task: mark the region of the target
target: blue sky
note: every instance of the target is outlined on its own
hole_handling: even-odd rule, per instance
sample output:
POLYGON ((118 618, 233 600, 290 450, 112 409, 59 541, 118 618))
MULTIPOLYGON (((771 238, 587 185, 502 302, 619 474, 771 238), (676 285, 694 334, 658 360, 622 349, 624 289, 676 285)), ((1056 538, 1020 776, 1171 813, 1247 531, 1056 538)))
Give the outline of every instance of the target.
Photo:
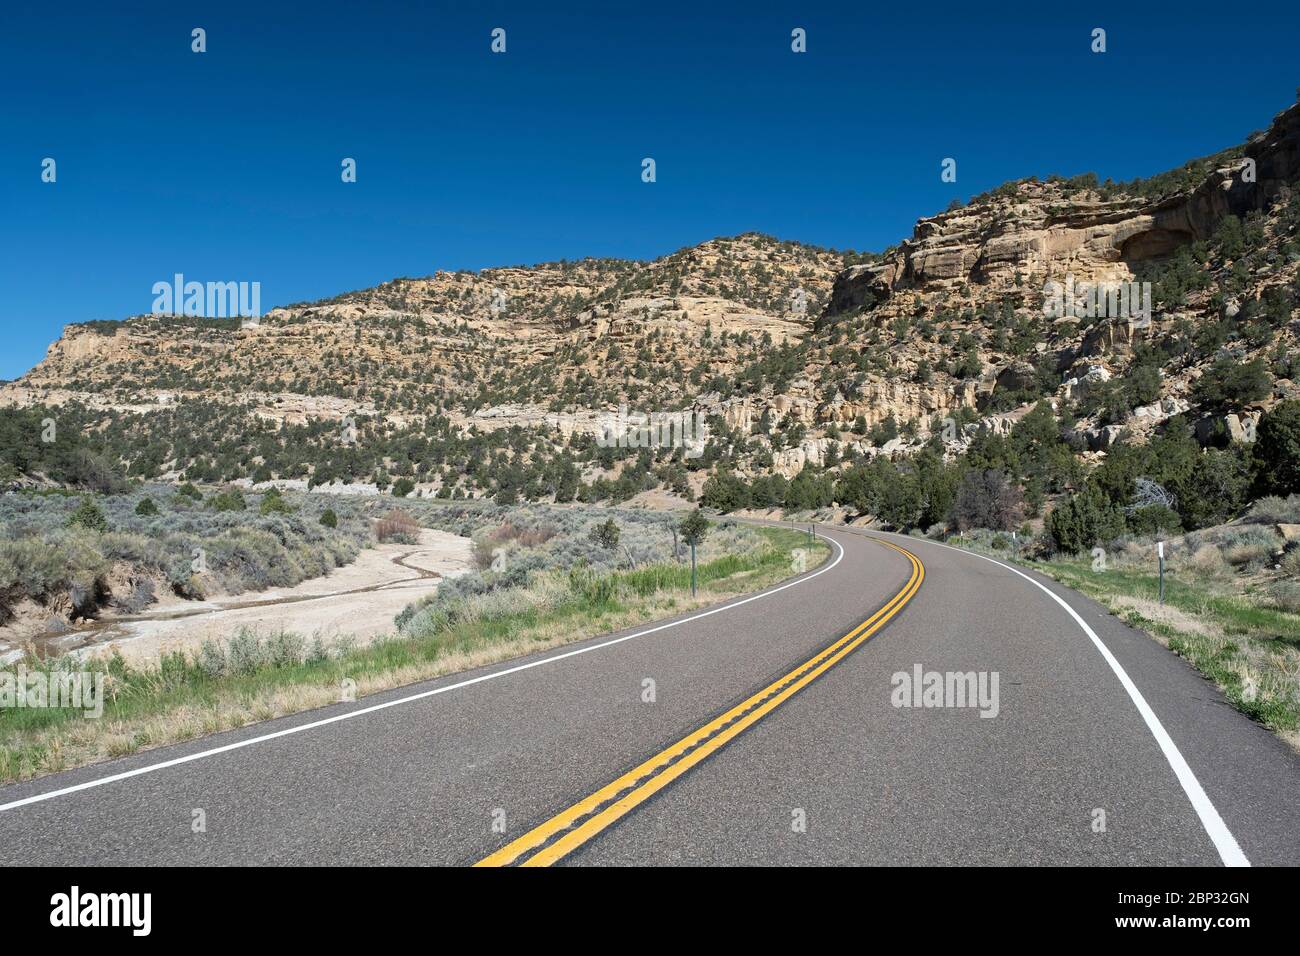
POLYGON ((1012 178, 1092 171, 1119 179, 1147 175, 1241 141, 1296 98, 1300 16, 1295 4, 1171 5, 1167 11, 1140 12, 1133 4, 736 4, 565 4, 560 12, 534 4, 232 3, 141 3, 7 7, 0 47, 0 378, 16 377, 37 362, 65 323, 148 312, 152 285, 179 272, 199 281, 260 281, 262 309, 375 284, 395 276, 596 255, 650 258, 709 238, 754 230, 839 248, 879 249, 908 235, 915 219, 1012 178), (1107 53, 1089 52, 1092 28, 1107 29, 1107 53), (790 52, 792 28, 807 29, 808 53, 790 52), (190 30, 206 28, 208 52, 191 53, 190 30), (507 53, 489 52, 492 28, 507 30, 507 53), (357 159, 358 182, 340 182, 342 158, 357 159), (944 157, 958 160, 957 183, 939 181, 944 157), (43 157, 58 161, 56 184, 39 180, 43 157), (642 158, 656 159, 657 183, 641 182, 642 158))

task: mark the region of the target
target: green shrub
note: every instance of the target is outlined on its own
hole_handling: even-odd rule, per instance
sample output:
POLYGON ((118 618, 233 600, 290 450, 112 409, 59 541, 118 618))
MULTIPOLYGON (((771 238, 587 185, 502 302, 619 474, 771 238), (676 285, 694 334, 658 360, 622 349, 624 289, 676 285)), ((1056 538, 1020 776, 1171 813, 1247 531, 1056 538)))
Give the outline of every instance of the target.
POLYGON ((293 513, 296 509, 289 505, 282 497, 278 489, 270 488, 263 496, 259 508, 259 513, 264 515, 293 513))
POLYGON ((246 502, 241 492, 236 489, 229 489, 220 493, 211 499, 211 507, 218 512, 241 511, 246 510, 246 502))
POLYGON ((80 503, 70 516, 68 522, 70 526, 81 527, 93 531, 104 532, 108 531, 108 522, 102 510, 92 498, 81 498, 80 503))
POLYGON ((1181 520, 1178 514, 1166 506, 1157 504, 1142 507, 1135 510, 1128 516, 1128 528, 1135 533, 1152 536, 1161 531, 1175 533, 1182 530, 1181 520))
POLYGON ((1206 448, 1196 460, 1187 479, 1175 482, 1179 498, 1178 509, 1188 527, 1203 527, 1225 522, 1237 516, 1248 500, 1251 480, 1251 468, 1248 450, 1243 446, 1235 445, 1226 449, 1206 448))
POLYGON ((609 518, 604 522, 594 526, 591 532, 591 539, 602 548, 609 550, 617 547, 620 534, 618 525, 613 518, 609 518))
POLYGON ((135 514, 146 517, 158 515, 158 508, 150 497, 144 497, 137 505, 135 509, 135 514))
POLYGON ((702 490, 701 501, 704 506, 716 509, 724 513, 749 507, 751 500, 750 491, 745 482, 728 471, 721 470, 706 480, 702 490))
POLYGON ((330 508, 326 508, 320 517, 319 522, 322 526, 329 528, 337 528, 338 520, 336 513, 330 508))
POLYGON ((1282 496, 1300 492, 1300 401, 1291 400, 1281 403, 1262 416, 1257 427, 1253 453, 1257 477, 1257 485, 1261 493, 1282 496))
POLYGON ((1101 542, 1112 539, 1122 533, 1124 528, 1124 514, 1093 487, 1088 488, 1059 505, 1047 516, 1046 527, 1057 549, 1069 553, 1077 553, 1089 550, 1101 542))
POLYGON ((680 522, 678 529, 684 543, 698 545, 704 538, 710 526, 708 521, 698 508, 680 522))
POLYGON ((195 501, 203 501, 202 493, 190 482, 185 482, 177 488, 177 495, 189 498, 195 501))
POLYGON ((1271 390, 1271 381, 1264 361, 1259 359, 1243 364, 1230 357, 1223 356, 1216 359, 1193 386, 1193 396, 1198 404, 1215 409, 1244 405, 1267 397, 1271 390))

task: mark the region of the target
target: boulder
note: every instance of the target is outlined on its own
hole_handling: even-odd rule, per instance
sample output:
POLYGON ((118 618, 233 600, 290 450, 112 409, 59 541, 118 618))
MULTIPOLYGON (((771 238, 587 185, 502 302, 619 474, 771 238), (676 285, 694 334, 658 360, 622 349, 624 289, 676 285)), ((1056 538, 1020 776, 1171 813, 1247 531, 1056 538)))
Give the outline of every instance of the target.
POLYGON ((1211 415, 1196 421, 1195 432, 1198 441, 1204 446, 1212 442, 1225 435, 1231 442, 1253 442, 1259 415, 1240 415, 1231 413, 1224 415, 1211 415))
POLYGON ((994 387, 996 391, 1022 391, 1031 389, 1035 386, 1037 378, 1037 369, 1032 364, 1025 362, 1018 362, 1007 366, 997 373, 994 387))

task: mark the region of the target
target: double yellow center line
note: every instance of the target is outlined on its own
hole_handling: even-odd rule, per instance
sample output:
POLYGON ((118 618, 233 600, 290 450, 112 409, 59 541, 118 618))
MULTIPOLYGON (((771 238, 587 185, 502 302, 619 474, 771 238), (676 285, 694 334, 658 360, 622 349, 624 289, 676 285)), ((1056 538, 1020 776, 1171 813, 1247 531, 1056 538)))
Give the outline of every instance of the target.
POLYGON ((913 553, 886 541, 873 537, 876 542, 901 553, 912 563, 911 575, 904 587, 866 621, 785 675, 586 798, 559 813, 475 864, 479 866, 548 866, 578 848, 725 745, 838 663, 888 623, 914 597, 925 577, 924 565, 913 553))

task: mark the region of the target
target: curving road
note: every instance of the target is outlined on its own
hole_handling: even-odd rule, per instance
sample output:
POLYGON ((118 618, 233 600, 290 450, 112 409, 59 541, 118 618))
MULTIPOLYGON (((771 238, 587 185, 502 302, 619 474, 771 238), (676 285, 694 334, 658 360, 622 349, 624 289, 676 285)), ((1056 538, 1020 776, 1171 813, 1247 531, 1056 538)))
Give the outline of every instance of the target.
POLYGON ((836 552, 830 562, 798 579, 712 610, 329 708, 0 789, 0 862, 7 864, 953 864, 1300 864, 1300 759, 1272 734, 1237 713, 1186 664, 1090 601, 1034 574, 922 540, 840 529, 825 532, 836 552), (984 675, 985 699, 956 699, 957 680, 928 705, 898 687, 919 672, 984 675), (206 831, 193 832, 201 809, 206 831))

